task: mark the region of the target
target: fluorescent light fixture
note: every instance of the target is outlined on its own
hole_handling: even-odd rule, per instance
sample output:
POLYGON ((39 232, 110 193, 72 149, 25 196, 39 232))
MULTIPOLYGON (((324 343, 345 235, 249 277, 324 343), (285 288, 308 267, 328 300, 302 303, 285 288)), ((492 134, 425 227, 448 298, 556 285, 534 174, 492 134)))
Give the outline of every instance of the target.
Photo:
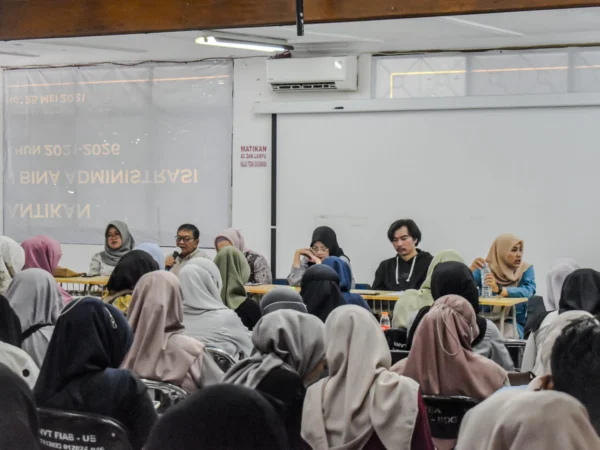
POLYGON ((230 33, 211 32, 207 32, 194 40, 197 44, 223 47, 265 52, 269 52, 273 53, 293 50, 292 46, 287 45, 287 42, 282 40, 270 39, 230 33))

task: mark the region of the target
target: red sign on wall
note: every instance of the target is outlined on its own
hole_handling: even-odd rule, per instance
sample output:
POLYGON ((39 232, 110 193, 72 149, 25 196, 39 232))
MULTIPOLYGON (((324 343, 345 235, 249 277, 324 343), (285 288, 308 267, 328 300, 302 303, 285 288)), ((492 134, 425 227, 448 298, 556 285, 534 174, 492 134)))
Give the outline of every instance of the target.
POLYGON ((267 161, 267 146, 240 146, 240 161, 241 167, 248 168, 263 168, 268 167, 267 161))

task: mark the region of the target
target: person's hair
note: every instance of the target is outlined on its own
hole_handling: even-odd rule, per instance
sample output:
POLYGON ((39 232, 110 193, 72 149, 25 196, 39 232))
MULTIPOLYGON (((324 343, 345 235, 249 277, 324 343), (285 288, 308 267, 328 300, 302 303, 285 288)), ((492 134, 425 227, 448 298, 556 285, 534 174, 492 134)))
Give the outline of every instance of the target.
POLYGON ((199 230, 195 225, 191 224, 183 224, 178 228, 177 232, 182 231, 188 231, 193 233, 193 237, 195 240, 199 239, 200 235, 200 231, 199 230))
POLYGON ((590 420, 596 431, 600 433, 600 380, 597 376, 600 372, 600 325, 596 319, 586 318, 575 321, 564 329, 556 341, 552 350, 551 363, 552 376, 554 383, 554 390, 569 394, 580 401, 588 410, 590 420))
POLYGON ((390 227, 387 234, 390 242, 393 242, 395 232, 401 228, 406 226, 408 233, 413 239, 417 245, 420 243, 422 235, 420 230, 415 222, 411 219, 402 219, 394 222, 390 227))

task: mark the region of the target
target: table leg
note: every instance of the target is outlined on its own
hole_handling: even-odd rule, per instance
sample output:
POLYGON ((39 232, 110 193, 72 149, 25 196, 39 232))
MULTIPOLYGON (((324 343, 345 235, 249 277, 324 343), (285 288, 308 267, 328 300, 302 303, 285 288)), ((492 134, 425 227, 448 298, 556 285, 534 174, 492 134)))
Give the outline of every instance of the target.
POLYGON ((506 314, 507 307, 501 307, 501 311, 500 328, 500 333, 503 338, 504 336, 504 326, 505 322, 506 314))
POLYGON ((517 325, 516 306, 513 306, 512 309, 512 316, 514 331, 515 332, 514 336, 516 336, 515 339, 520 339, 517 325))

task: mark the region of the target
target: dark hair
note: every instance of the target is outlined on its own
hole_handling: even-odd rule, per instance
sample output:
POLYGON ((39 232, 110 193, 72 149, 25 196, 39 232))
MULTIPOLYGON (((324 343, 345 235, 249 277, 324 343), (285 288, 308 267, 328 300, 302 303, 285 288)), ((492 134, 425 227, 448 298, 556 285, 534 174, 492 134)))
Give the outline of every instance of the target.
POLYGON ((596 431, 600 433, 600 380, 597 376, 600 372, 600 325, 595 319, 587 318, 586 319, 576 320, 565 328, 554 344, 551 357, 551 369, 554 382, 554 389, 572 396, 579 400, 588 410, 590 420, 596 431))
POLYGON ((390 242, 393 242, 395 232, 402 227, 406 226, 408 233, 415 241, 417 246, 420 242, 422 237, 421 232, 415 222, 411 219, 402 219, 394 222, 390 227, 387 234, 390 242))
POLYGON ((200 231, 199 230, 195 225, 191 224, 183 224, 178 228, 177 232, 182 231, 189 231, 193 233, 193 237, 195 240, 199 239, 200 235, 200 231))

